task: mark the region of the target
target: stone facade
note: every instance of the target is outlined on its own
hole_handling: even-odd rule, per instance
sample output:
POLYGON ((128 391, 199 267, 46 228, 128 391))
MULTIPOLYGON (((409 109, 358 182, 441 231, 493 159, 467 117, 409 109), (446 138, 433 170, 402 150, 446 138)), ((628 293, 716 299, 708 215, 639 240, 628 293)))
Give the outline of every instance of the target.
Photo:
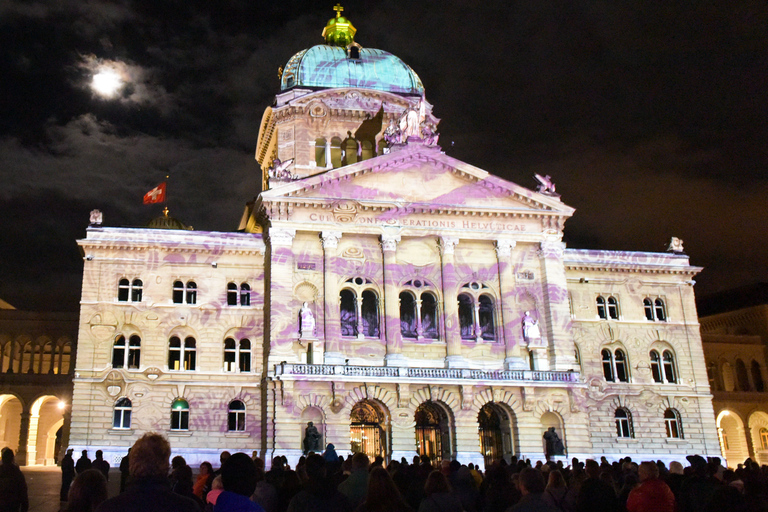
POLYGON ((766 352, 768 345, 768 305, 760 304, 726 311, 711 314, 701 318, 701 329, 710 386, 713 391, 713 404, 716 418, 721 449, 729 467, 735 467, 749 457, 761 464, 768 464, 768 390, 766 386, 766 352))
MULTIPOLYGON (((715 455, 719 450, 695 307, 692 278, 698 271, 684 254, 570 250, 562 242, 564 223, 575 211, 561 201, 550 182, 534 192, 446 155, 437 144, 436 119, 422 94, 395 93, 373 80, 364 86, 321 88, 285 87, 263 117, 255 156, 262 167, 262 194, 246 208, 239 234, 92 227, 80 244, 86 256, 72 425, 72 447, 104 450, 116 458, 143 432, 155 429, 169 434, 174 450, 192 463, 214 459, 221 450, 256 451, 268 459, 282 453, 293 462, 301 455, 306 424, 312 420, 325 443, 333 443, 341 454, 359 450, 393 459, 421 454, 478 463, 514 455, 544 459, 543 433, 552 426, 566 448, 562 456, 630 456, 681 461, 687 453, 715 455), (231 371, 227 339, 250 341, 248 371, 231 371), (249 305, 229 302, 228 285, 240 296, 242 283, 249 286, 249 305), (130 337, 140 338, 141 360, 130 362, 130 337), (142 287, 139 300, 132 301, 134 280, 142 287), (189 283, 194 283, 194 303, 188 303, 189 283)), ((301 52, 288 63, 294 80, 301 73, 301 52)), ((347 50, 350 59, 366 55, 347 50)))

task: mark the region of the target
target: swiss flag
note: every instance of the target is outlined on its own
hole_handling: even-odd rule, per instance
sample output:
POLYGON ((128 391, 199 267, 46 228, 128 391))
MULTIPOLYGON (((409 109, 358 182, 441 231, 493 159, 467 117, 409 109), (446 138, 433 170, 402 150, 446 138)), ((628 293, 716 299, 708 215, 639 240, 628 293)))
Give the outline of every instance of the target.
POLYGON ((144 204, 150 204, 161 203, 166 200, 166 187, 167 183, 164 182, 159 185, 145 194, 143 201, 144 204))

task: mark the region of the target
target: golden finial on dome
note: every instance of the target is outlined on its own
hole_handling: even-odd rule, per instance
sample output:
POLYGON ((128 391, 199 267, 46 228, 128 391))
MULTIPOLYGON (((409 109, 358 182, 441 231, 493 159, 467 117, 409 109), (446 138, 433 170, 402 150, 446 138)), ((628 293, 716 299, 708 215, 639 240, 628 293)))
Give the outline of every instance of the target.
POLYGON ((337 46, 345 48, 354 41, 356 30, 349 20, 342 16, 341 13, 344 9, 339 3, 333 8, 336 12, 336 17, 329 20, 326 26, 323 30, 322 36, 325 38, 326 44, 333 46, 337 46))

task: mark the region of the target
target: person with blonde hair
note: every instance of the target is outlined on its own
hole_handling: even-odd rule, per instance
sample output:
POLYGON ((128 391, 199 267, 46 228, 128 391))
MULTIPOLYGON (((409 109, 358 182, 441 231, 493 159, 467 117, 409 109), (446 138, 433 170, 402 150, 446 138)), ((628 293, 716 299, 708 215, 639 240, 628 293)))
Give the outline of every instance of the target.
POLYGON ((97 512, 165 512, 169 511, 180 512, 200 512, 200 507, 194 500, 172 492, 168 481, 169 461, 171 453, 170 443, 161 435, 157 433, 147 433, 137 440, 131 449, 129 461, 129 469, 131 480, 124 493, 105 501, 98 507, 97 512))

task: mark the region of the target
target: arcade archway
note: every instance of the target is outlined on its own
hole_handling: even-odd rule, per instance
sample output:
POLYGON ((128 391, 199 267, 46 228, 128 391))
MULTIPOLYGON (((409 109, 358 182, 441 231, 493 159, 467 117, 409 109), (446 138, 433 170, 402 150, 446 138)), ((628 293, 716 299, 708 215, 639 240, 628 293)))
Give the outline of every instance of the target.
POLYGON ((389 454, 387 433, 388 427, 388 419, 385 409, 379 404, 371 400, 366 399, 358 402, 354 405, 350 414, 350 429, 351 449, 353 453, 363 452, 372 460, 378 456, 382 456, 386 460, 389 454))
POLYGON ((502 458, 506 460, 514 454, 513 441, 513 432, 511 415, 501 405, 494 403, 488 403, 481 408, 478 414, 478 427, 482 454, 485 460, 486 467, 490 466, 494 461, 501 460, 502 458))
POLYGON ((438 464, 443 460, 450 460, 452 451, 451 447, 452 443, 451 435, 452 431, 450 418, 448 413, 438 402, 426 401, 419 406, 415 413, 416 452, 420 456, 426 455, 434 463, 438 464))

